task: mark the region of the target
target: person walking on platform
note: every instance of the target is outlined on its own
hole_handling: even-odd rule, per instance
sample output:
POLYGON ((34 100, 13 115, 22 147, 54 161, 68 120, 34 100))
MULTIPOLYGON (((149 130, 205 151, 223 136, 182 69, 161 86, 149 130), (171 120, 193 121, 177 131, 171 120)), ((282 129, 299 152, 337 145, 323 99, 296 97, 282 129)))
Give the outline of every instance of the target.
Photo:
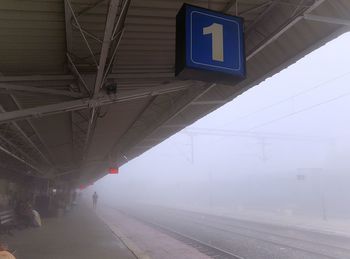
POLYGON ((93 208, 96 209, 97 204, 98 196, 96 192, 95 191, 92 197, 93 203, 93 208))

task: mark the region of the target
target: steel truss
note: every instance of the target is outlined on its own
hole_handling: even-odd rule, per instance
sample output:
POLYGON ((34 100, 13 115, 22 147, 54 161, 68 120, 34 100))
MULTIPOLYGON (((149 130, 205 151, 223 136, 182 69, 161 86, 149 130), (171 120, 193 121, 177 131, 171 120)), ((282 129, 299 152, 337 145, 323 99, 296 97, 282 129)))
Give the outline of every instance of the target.
MULTIPOLYGON (((121 141, 115 144, 111 154, 121 153, 126 154, 131 153, 133 147, 137 147, 142 139, 150 140, 154 132, 162 126, 171 127, 167 123, 177 116, 182 116, 183 111, 191 105, 219 105, 229 100, 224 98, 216 100, 199 100, 209 92, 216 91, 220 96, 220 89, 194 82, 178 82, 161 86, 130 91, 121 91, 115 96, 109 96, 101 91, 105 82, 112 78, 118 80, 121 76, 111 74, 111 69, 115 60, 117 51, 125 29, 125 21, 131 0, 110 0, 106 20, 103 40, 91 32, 80 23, 79 19, 94 8, 107 2, 107 0, 99 0, 86 9, 76 10, 71 0, 64 0, 65 6, 65 14, 67 57, 67 65, 72 75, 9 77, 0 78, 0 91, 10 94, 18 92, 25 92, 33 94, 45 94, 62 96, 72 98, 72 100, 23 110, 17 102, 18 111, 4 111, 0 115, 0 136, 2 151, 35 170, 41 175, 50 175, 48 168, 53 168, 48 149, 30 119, 65 112, 69 112, 71 116, 73 139, 73 146, 77 157, 82 154, 88 152, 100 107, 110 104, 124 102, 142 98, 154 97, 143 111, 139 115, 123 137, 121 141), (73 50, 73 34, 78 32, 82 38, 89 55, 88 57, 79 57, 73 50), (68 90, 59 90, 25 85, 29 82, 36 82, 42 86, 51 81, 66 82, 63 84, 73 86, 68 90), (84 72, 78 62, 84 62, 92 67, 95 73, 95 78, 92 83, 86 79, 84 72), (21 128, 15 121, 24 120, 31 126, 34 133, 30 135, 21 128), (167 95, 175 92, 182 93, 175 98, 170 96, 165 104, 158 103, 160 95, 167 95), (92 40, 99 44, 100 50, 96 52, 88 40, 92 40), (193 84, 197 87, 190 89, 193 84)), ((258 11, 260 14, 246 26, 247 37, 257 37, 261 39, 248 53, 247 60, 249 60, 274 41, 301 19, 350 26, 350 21, 312 15, 309 13, 325 0, 316 0, 311 4, 304 4, 311 2, 301 1, 274 0, 266 1, 248 9, 241 9, 239 0, 228 0, 223 11, 243 15, 258 11), (277 27, 274 32, 267 35, 259 30, 257 24, 268 16, 271 10, 278 5, 291 5, 291 16, 289 20, 277 27)), ((136 75, 122 75, 127 78, 136 75)))

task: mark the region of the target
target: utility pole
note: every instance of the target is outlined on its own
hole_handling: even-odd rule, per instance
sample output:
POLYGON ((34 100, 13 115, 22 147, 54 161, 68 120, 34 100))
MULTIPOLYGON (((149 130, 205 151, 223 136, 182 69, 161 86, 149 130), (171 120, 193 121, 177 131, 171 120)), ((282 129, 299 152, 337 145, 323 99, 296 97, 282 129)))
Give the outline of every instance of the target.
POLYGON ((326 203, 324 189, 323 176, 323 172, 324 171, 320 170, 318 176, 318 183, 320 199, 321 203, 322 215, 322 219, 326 221, 328 220, 328 215, 326 207, 326 203))

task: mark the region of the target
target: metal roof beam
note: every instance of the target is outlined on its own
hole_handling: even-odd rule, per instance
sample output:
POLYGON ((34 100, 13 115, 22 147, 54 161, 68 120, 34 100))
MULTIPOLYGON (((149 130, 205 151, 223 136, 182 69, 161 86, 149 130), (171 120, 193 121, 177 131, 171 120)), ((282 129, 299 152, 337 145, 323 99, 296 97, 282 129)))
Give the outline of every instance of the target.
MULTIPOLYGON (((99 38, 97 36, 81 27, 81 29, 80 27, 81 31, 91 38, 95 40, 100 43, 103 43, 103 41, 99 38)), ((72 25, 74 28, 79 29, 79 27, 75 24, 73 23, 72 25)))
POLYGON ((76 16, 70 0, 65 0, 65 4, 66 10, 70 12, 71 19, 68 21, 72 23, 72 18, 74 20, 87 47, 90 53, 93 60, 97 67, 98 67, 98 64, 96 60, 95 56, 89 43, 81 26, 76 16))
MULTIPOLYGON (((51 162, 48 162, 52 165, 53 165, 52 160, 53 162, 52 158, 53 156, 49 148, 46 143, 43 139, 42 137, 33 123, 28 119, 26 120, 38 138, 39 140, 45 148, 48 153, 47 155, 47 159, 51 162)), ((10 95, 10 96, 13 101, 13 102, 19 110, 23 109, 21 105, 18 101, 14 95, 10 95)))
POLYGON ((90 95, 91 95, 91 92, 87 84, 80 73, 76 67, 76 66, 71 58, 69 53, 66 53, 67 58, 72 67, 72 69, 76 76, 77 76, 86 92, 90 95))
POLYGON ((119 0, 111 0, 110 3, 107 17, 106 22, 104 35, 98 67, 93 94, 95 98, 102 86, 103 77, 105 72, 105 68, 110 48, 112 42, 114 25, 116 18, 119 4, 119 0))
POLYGON ((272 0, 271 0, 264 2, 258 5, 248 9, 242 11, 242 13, 241 11, 239 15, 241 16, 246 15, 252 12, 256 12, 255 11, 260 9, 266 6, 271 4, 272 2, 272 0))
MULTIPOLYGON (((222 12, 226 13, 230 11, 233 6, 237 4, 238 0, 229 0, 228 2, 222 11, 222 12)), ((237 10, 236 11, 237 13, 237 10)))
POLYGON ((28 76, 0 76, 0 82, 26 82, 45 81, 73 81, 75 78, 71 75, 32 75, 28 76))
POLYGON ((350 26, 350 20, 348 19, 342 19, 331 17, 323 16, 319 15, 307 14, 309 13, 305 14, 304 15, 304 19, 312 21, 327 23, 332 24, 341 25, 350 26))
POLYGON ((101 87, 102 87, 107 77, 109 77, 109 73, 111 72, 112 68, 121 40, 123 37, 125 30, 123 29, 125 29, 124 25, 131 0, 125 0, 124 5, 123 5, 117 21, 113 31, 111 41, 114 41, 113 45, 114 49, 110 58, 109 57, 109 62, 107 68, 104 73, 102 78, 101 87))
POLYGON ((188 126, 187 124, 169 124, 167 125, 163 125, 160 127, 165 128, 184 128, 188 126))
POLYGON ((304 15, 309 13, 326 1, 324 0, 316 0, 314 4, 304 11, 301 15, 299 14, 296 15, 292 17, 281 26, 276 31, 271 34, 259 44, 251 51, 247 55, 246 60, 248 61, 249 60, 261 51, 267 46, 276 40, 288 30, 305 17, 304 16, 304 15))
POLYGON ((18 156, 5 148, 1 146, 0 145, 0 150, 7 154, 8 155, 19 161, 24 164, 25 164, 41 174, 45 174, 42 171, 35 166, 23 159, 18 156))
POLYGON ((0 151, 2 151, 8 155, 9 155, 19 161, 29 166, 33 169, 41 174, 45 175, 45 172, 32 162, 34 162, 29 153, 28 149, 23 149, 24 145, 17 140, 22 139, 17 136, 13 136, 12 138, 12 135, 4 134, 1 131, 0 138, 0 151))
POLYGON ((77 13, 77 17, 78 17, 89 12, 90 11, 106 2, 108 0, 99 0, 97 1, 92 5, 82 10, 77 13))
POLYGON ((208 101, 197 101, 192 103, 191 105, 218 105, 218 104, 222 105, 227 103, 229 101, 227 100, 212 100, 208 101))
POLYGON ((0 89, 4 89, 10 91, 15 91, 28 92, 40 94, 41 94, 61 95, 76 98, 80 98, 84 97, 84 95, 80 93, 73 92, 60 90, 51 89, 43 88, 28 86, 19 85, 6 83, 0 83, 0 89))
MULTIPOLYGON (((22 129, 16 122, 12 122, 12 124, 16 129, 30 145, 35 149, 46 162, 52 166, 53 166, 51 162, 43 153, 37 146, 30 138, 22 129)), ((0 112, 4 113, 5 112, 6 112, 4 108, 0 105, 0 112)))
POLYGON ((29 162, 31 159, 32 163, 33 161, 28 151, 28 150, 23 150, 23 146, 24 148, 25 149, 25 145, 24 147, 23 143, 18 143, 17 138, 15 138, 19 136, 14 137, 10 136, 7 134, 5 134, 2 132, 3 130, 0 131, 0 146, 7 149, 8 150, 14 154, 16 153, 18 156, 19 157, 27 159, 29 162), (21 146, 22 146, 22 148, 18 147, 21 146), (16 143, 16 144, 14 143, 15 141, 16 143))
POLYGON ((134 146, 138 144, 142 140, 147 140, 147 137, 152 135, 155 131, 186 110, 193 102, 195 102, 216 86, 216 83, 210 84, 201 82, 201 84, 197 87, 194 86, 190 88, 188 93, 181 97, 174 103, 172 104, 171 108, 167 109, 160 115, 158 119, 158 123, 150 123, 149 127, 141 134, 138 133, 137 136, 131 134, 131 135, 126 137, 121 145, 122 147, 126 147, 126 149, 121 151, 123 152, 121 153, 126 154, 132 150, 134 146))
MULTIPOLYGON (((56 81, 58 82, 63 81, 71 81, 66 83, 68 84, 75 81, 77 79, 72 75, 37 75, 33 76, 0 76, 0 82, 6 82, 10 83, 17 82, 35 82, 56 81)), ((173 72, 158 72, 155 74, 152 72, 126 73, 128 74, 122 73, 113 73, 109 74, 106 78, 111 79, 130 79, 139 78, 143 79, 148 78, 153 78, 157 79, 162 78, 173 78, 174 74, 173 72)), ((82 76, 85 74, 79 74, 82 76)))
POLYGON ((275 1, 271 1, 273 2, 268 3, 263 11, 245 28, 245 33, 248 34, 252 31, 259 22, 260 21, 266 17, 273 7, 277 5, 277 2, 275 1))
POLYGON ((71 24, 72 18, 72 13, 69 7, 69 5, 67 1, 64 1, 65 15, 65 20, 66 38, 66 48, 68 53, 72 53, 73 38, 73 34, 72 23, 71 24))
MULTIPOLYGON (((119 6, 120 0, 110 0, 108 13, 105 26, 103 42, 102 44, 96 77, 92 97, 95 98, 99 93, 102 87, 111 67, 124 31, 123 29, 128 9, 130 4, 130 0, 125 0, 121 8, 117 22, 116 21, 117 14, 119 6), (116 41, 115 45, 114 50, 111 55, 109 64, 107 66, 107 61, 109 56, 110 50, 114 40, 116 35, 116 41)), ((87 133, 83 154, 83 159, 85 159, 89 149, 90 143, 94 135, 94 131, 96 126, 97 118, 100 111, 98 107, 96 110, 93 106, 92 110, 88 128, 87 133)))
POLYGON ((184 82, 179 82, 174 84, 164 85, 160 86, 156 88, 153 87, 140 90, 127 91, 126 93, 119 93, 117 96, 113 95, 109 95, 101 94, 101 96, 92 99, 86 98, 65 102, 43 106, 8 112, 0 114, 0 124, 30 118, 35 118, 60 113, 77 110, 85 109, 95 107, 99 107, 105 105, 124 102, 144 98, 181 91, 189 87, 192 81, 188 81, 184 82))
POLYGON ((149 109, 152 104, 153 104, 156 97, 153 97, 149 102, 141 111, 136 117, 123 134, 113 145, 111 149, 108 153, 107 155, 107 159, 108 159, 113 156, 112 155, 115 149, 120 146, 120 141, 124 139, 123 138, 129 134, 130 130, 135 127, 136 124, 147 110, 149 109))

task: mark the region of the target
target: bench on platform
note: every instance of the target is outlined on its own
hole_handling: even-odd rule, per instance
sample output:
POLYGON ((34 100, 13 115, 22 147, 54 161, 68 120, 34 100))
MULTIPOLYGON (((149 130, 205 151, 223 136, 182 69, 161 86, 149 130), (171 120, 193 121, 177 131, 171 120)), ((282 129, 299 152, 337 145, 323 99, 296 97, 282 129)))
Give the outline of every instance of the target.
POLYGON ((0 233, 12 234, 11 233, 11 228, 12 230, 15 226, 15 214, 13 210, 2 210, 4 211, 0 211, 0 233))

